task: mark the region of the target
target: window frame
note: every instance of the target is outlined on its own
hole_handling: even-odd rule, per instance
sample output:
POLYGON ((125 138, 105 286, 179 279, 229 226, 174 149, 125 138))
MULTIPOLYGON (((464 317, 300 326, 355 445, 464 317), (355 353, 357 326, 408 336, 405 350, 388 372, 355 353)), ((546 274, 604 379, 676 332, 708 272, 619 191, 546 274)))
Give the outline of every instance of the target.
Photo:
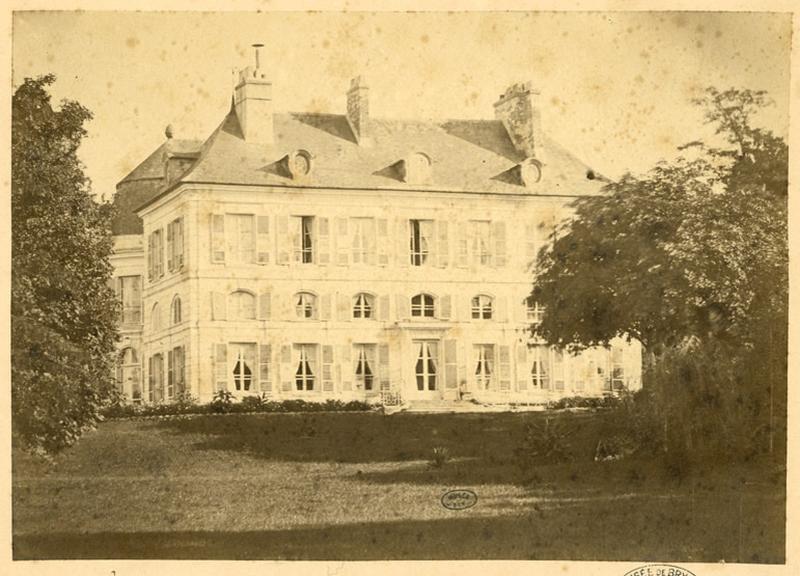
POLYGON ((182 307, 182 301, 180 295, 176 294, 173 298, 171 303, 170 310, 170 325, 175 326, 180 324, 183 322, 182 307), (175 318, 177 313, 177 319, 175 318))
POLYGON ((485 294, 477 294, 471 298, 471 318, 474 320, 492 320, 494 316, 494 299, 491 295, 485 294))
POLYGON ((228 293, 226 300, 226 316, 228 321, 250 321, 257 319, 257 299, 254 293, 245 289, 238 289, 228 293), (243 309, 242 304, 242 300, 245 295, 252 303, 252 316, 245 316, 240 313, 243 309))
POLYGON ((422 292, 411 297, 410 305, 411 315, 412 318, 436 318, 436 298, 432 294, 422 292), (419 302, 415 303, 418 298, 419 302))
POLYGON ((430 219, 409 219, 409 249, 410 264, 415 267, 420 267, 432 264, 432 254, 431 245, 433 241, 434 231, 433 232, 434 220, 430 219), (423 223, 428 223, 430 230, 429 236, 423 235, 423 223))
POLYGON ((308 291, 299 291, 294 294, 293 297, 295 313, 296 318, 302 320, 317 320, 319 316, 318 302, 318 298, 316 294, 308 291), (308 312, 310 309, 310 315, 308 312))
POLYGON ((358 320, 373 320, 376 318, 375 297, 373 294, 365 292, 359 292, 353 297, 352 308, 352 318, 358 320))

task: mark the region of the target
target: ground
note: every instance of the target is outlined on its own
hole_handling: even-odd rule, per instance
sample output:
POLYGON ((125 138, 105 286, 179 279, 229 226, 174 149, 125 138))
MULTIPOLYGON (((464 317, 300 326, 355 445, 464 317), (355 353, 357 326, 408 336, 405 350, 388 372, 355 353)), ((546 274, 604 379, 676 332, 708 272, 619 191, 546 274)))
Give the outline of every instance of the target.
POLYGON ((50 463, 15 450, 13 466, 14 558, 436 559, 483 558, 673 561, 784 562, 785 483, 781 468, 762 461, 745 465, 668 468, 641 457, 612 462, 592 461, 598 436, 604 433, 603 414, 428 414, 320 413, 312 414, 244 414, 157 420, 112 420, 104 423, 50 463), (526 465, 518 453, 529 424, 539 424, 548 416, 569 432, 572 460, 567 463, 526 465), (465 510, 447 510, 439 502, 446 490, 468 488, 478 495, 477 505, 465 510), (449 459, 439 468, 432 463, 433 447, 446 447, 449 459))

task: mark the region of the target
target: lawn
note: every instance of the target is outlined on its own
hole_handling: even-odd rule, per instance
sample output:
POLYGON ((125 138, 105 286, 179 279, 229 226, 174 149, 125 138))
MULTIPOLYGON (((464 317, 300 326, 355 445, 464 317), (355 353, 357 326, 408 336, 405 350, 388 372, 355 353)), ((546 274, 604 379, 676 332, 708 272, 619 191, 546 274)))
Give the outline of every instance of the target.
POLYGON ((522 466, 515 453, 528 425, 546 417, 543 413, 451 414, 314 413, 207 416, 166 420, 115 420, 106 422, 52 462, 44 462, 15 451, 13 466, 14 558, 438 559, 479 558, 784 562, 785 474, 764 462, 735 466, 711 465, 676 472, 644 459, 593 462, 596 439, 605 424, 600 414, 563 414, 556 417, 569 430, 573 459, 565 464, 522 466), (447 510, 439 501, 445 491, 458 488, 472 489, 478 496, 477 505, 465 510, 447 510), (445 447, 450 457, 440 468, 430 464, 434 447, 445 447))

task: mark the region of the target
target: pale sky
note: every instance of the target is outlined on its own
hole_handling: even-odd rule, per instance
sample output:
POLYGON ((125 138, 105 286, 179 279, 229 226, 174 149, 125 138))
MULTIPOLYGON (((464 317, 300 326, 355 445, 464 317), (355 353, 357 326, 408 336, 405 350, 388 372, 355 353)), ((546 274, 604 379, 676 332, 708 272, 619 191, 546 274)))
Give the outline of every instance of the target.
POLYGON ((251 43, 263 42, 262 61, 272 79, 275 111, 344 113, 346 91, 352 76, 365 75, 370 89, 370 115, 382 117, 415 118, 492 118, 496 97, 511 83, 529 80, 541 91, 542 125, 549 134, 598 171, 614 178, 629 170, 637 173, 674 154, 676 146, 710 133, 690 99, 707 86, 765 89, 777 104, 760 118, 760 123, 785 137, 788 131, 791 15, 781 14, 727 13, 313 13, 214 13, 28 12, 15 15, 13 41, 14 86, 27 77, 53 72, 59 77, 52 90, 56 104, 62 98, 75 99, 95 113, 80 153, 95 192, 109 198, 116 183, 164 141, 164 126, 172 123, 176 137, 205 139, 217 126, 230 107, 233 69, 253 63, 251 43))

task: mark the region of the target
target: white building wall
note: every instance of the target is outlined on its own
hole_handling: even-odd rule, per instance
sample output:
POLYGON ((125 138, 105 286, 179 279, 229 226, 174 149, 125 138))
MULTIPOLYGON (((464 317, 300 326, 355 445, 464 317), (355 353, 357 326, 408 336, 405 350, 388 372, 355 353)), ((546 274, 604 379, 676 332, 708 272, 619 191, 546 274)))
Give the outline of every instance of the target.
MULTIPOLYGON (((144 210, 144 248, 137 258, 144 279, 142 357, 163 354, 177 346, 184 346, 186 388, 203 402, 211 399, 217 386, 215 355, 217 344, 248 343, 270 345, 270 395, 276 397, 380 399, 378 381, 372 394, 354 387, 352 344, 365 343, 388 346, 390 387, 407 399, 438 401, 465 398, 503 402, 540 402, 560 396, 604 393, 599 369, 611 374, 611 355, 606 349, 566 358, 564 390, 556 390, 551 376, 549 390, 532 389, 531 360, 526 331, 527 313, 523 300, 531 290, 530 262, 540 245, 530 239, 541 224, 544 238, 555 222, 569 214, 569 197, 492 195, 428 191, 352 191, 220 186, 201 188, 183 186, 144 210), (269 252, 269 263, 238 264, 212 262, 212 214, 257 214, 269 219, 269 234, 259 238, 258 250, 269 252), (184 265, 180 271, 168 272, 164 256, 164 275, 152 282, 147 280, 147 236, 180 216, 184 222, 184 265), (332 390, 324 392, 318 382, 313 393, 294 389, 294 362, 284 362, 288 345, 311 342, 318 345, 317 372, 321 372, 322 346, 333 347, 332 390), (490 220, 496 239, 504 227, 505 265, 480 266, 461 258, 462 234, 470 220, 490 220), (290 216, 313 216, 318 220, 327 219, 327 248, 316 230, 315 257, 328 253, 327 264, 284 263, 284 255, 292 251, 286 224, 290 216), (340 234, 341 222, 354 217, 374 218, 376 226, 384 219, 387 233, 376 236, 375 264, 353 264, 351 238, 340 234), (410 266, 408 219, 424 219, 443 223, 436 226, 434 261, 428 266, 410 266), (418 338, 439 341, 437 391, 419 394, 414 373, 418 338), (477 390, 474 384, 474 344, 495 345, 494 374, 500 377, 499 354, 509 357, 502 390, 497 380, 491 390, 477 390), (214 294, 227 295, 236 290, 250 291, 256 298, 256 320, 220 320, 214 316, 214 294), (409 314, 409 298, 422 291, 436 296, 437 318, 412 318, 409 314), (357 292, 373 293, 378 309, 374 320, 353 320, 350 301, 357 292), (317 295, 318 320, 296 318, 293 297, 303 290, 317 295), (482 293, 494 298, 493 320, 474 320, 471 316, 471 297, 482 293), (183 317, 179 325, 170 325, 170 305, 176 294, 182 299, 183 317), (162 316, 161 329, 152 328, 152 309, 158 302, 162 316), (456 362, 446 361, 444 351, 456 349, 456 362), (269 313, 258 309, 269 293, 269 313), (575 390, 575 383, 585 379, 583 390, 575 390), (444 302, 449 302, 450 313, 443 317, 444 302)), ((623 346, 626 383, 639 387, 640 351, 637 344, 623 346)), ((132 265, 115 259, 119 276, 132 265)), ((228 388, 232 388, 232 366, 228 366, 228 388)), ((494 257, 500 247, 492 240, 494 257)), ((551 367, 553 351, 547 351, 551 367)), ((251 367, 257 379, 258 365, 251 367)))

